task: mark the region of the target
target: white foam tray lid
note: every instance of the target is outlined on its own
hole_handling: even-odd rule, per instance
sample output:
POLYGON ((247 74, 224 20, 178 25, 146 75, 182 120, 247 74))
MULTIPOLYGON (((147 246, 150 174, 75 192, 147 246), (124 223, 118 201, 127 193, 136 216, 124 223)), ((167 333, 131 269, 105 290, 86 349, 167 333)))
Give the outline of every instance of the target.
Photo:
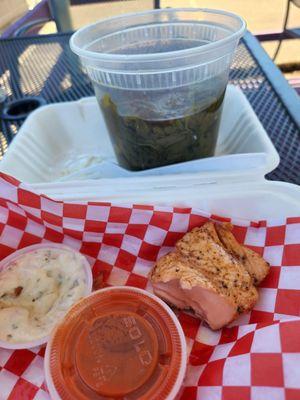
POLYGON ((226 177, 207 172, 201 180, 184 175, 179 178, 175 176, 169 177, 168 181, 163 177, 153 177, 148 180, 141 178, 135 180, 129 179, 115 179, 113 185, 111 179, 67 182, 63 186, 59 184, 48 185, 44 184, 24 185, 35 191, 58 200, 80 203, 92 202, 111 202, 115 204, 149 204, 159 206, 195 207, 207 213, 247 220, 269 220, 282 221, 288 217, 295 217, 300 215, 300 186, 284 182, 268 181, 262 178, 257 178, 245 173, 242 180, 233 175, 226 177))

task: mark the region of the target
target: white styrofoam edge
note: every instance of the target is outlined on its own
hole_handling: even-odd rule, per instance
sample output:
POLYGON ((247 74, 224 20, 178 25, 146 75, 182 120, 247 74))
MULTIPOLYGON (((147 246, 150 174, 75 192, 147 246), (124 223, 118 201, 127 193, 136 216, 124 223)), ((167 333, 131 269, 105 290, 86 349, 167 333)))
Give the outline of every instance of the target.
POLYGON ((243 96, 240 96, 241 101, 243 101, 248 112, 256 126, 256 128, 260 133, 261 138, 269 149, 269 153, 266 153, 267 158, 267 162, 264 171, 264 175, 272 171, 279 165, 280 159, 279 155, 276 149, 267 133, 255 112, 254 111, 250 103, 240 88, 236 86, 228 84, 229 89, 240 93, 243 96))
MULTIPOLYGON (((179 372, 173 387, 167 398, 164 400, 173 400, 179 391, 182 385, 184 378, 186 374, 187 364, 187 346, 185 336, 182 328, 176 316, 169 306, 158 297, 155 295, 149 292, 139 288, 128 286, 113 286, 115 287, 110 287, 99 290, 89 295, 89 297, 96 296, 99 292, 120 291, 132 291, 147 296, 156 302, 165 310, 172 320, 174 324, 179 335, 180 342, 181 346, 181 360, 179 372)), ((54 330, 49 340, 46 348, 44 360, 44 367, 46 384, 49 391, 50 395, 53 400, 62 400, 57 392, 53 382, 50 370, 50 357, 52 340, 54 336, 55 332, 54 330)))
MULTIPOLYGON (((85 296, 89 295, 92 291, 93 281, 91 267, 86 257, 81 253, 68 246, 62 244, 54 243, 48 242, 50 243, 42 243, 29 246, 16 251, 3 259, 0 263, 0 272, 8 268, 11 263, 23 255, 36 250, 43 249, 51 248, 55 249, 64 250, 74 253, 79 253, 82 257, 84 264, 84 270, 86 278, 86 283, 85 296)), ((42 345, 48 342, 50 335, 50 333, 42 338, 28 342, 20 343, 10 343, 0 340, 0 348, 11 349, 17 350, 18 349, 27 349, 42 345)))
MULTIPOLYGON (((165 176, 149 177, 145 180, 144 177, 134 178, 114 178, 113 183, 111 179, 93 180, 78 181, 48 184, 21 184, 20 187, 31 190, 39 194, 48 196, 54 200, 63 201, 85 203, 91 201, 98 201, 139 204, 137 203, 158 204, 165 200, 168 195, 173 194, 181 195, 184 191, 186 198, 190 197, 195 198, 196 193, 205 190, 208 194, 211 188, 220 188, 221 191, 226 189, 225 185, 238 185, 246 182, 260 184, 268 185, 271 183, 262 177, 258 179, 248 171, 237 176, 234 172, 228 172, 221 174, 210 172, 205 173, 200 177, 187 174, 177 175, 169 175, 167 181, 165 176)), ((286 183, 287 189, 291 188, 295 185, 286 183)), ((177 198, 172 197, 174 203, 177 198)), ((276 183, 272 181, 271 184, 276 183)))
MULTIPOLYGON (((249 226, 251 221, 265 220, 272 221, 280 218, 280 220, 300 215, 300 186, 291 183, 274 181, 247 179, 241 182, 214 182, 213 180, 200 183, 193 179, 177 186, 177 183, 172 181, 167 184, 154 186, 147 188, 145 184, 141 183, 136 186, 138 190, 134 193, 130 185, 123 187, 123 191, 111 192, 117 190, 108 184, 106 188, 94 181, 90 181, 82 182, 82 186, 76 185, 66 188, 61 192, 59 188, 55 190, 42 189, 40 192, 55 200, 81 204, 86 204, 91 201, 96 202, 110 202, 125 207, 131 207, 135 204, 149 204, 161 208, 173 206, 180 207, 193 207, 193 212, 210 217, 212 213, 220 216, 229 217, 228 212, 222 206, 212 209, 206 206, 202 207, 198 202, 204 200, 205 205, 209 203, 211 199, 220 198, 218 197, 229 199, 232 203, 238 197, 249 191, 257 196, 259 201, 259 193, 268 193, 270 198, 276 203, 284 202, 284 209, 279 216, 273 213, 267 216, 255 213, 246 217, 243 212, 230 211, 230 216, 232 220, 236 225, 245 226, 249 226)), ((246 198, 246 202, 242 203, 242 207, 248 207, 246 198)), ((40 190, 35 190, 38 194, 40 190)))
POLYGON ((78 193, 84 192, 88 195, 93 193, 92 191, 99 189, 101 192, 106 188, 113 188, 115 193, 132 192, 133 188, 135 192, 144 192, 145 190, 160 189, 165 189, 169 187, 182 189, 188 186, 201 185, 206 185, 222 183, 229 183, 251 181, 265 181, 263 174, 257 174, 257 171, 263 172, 263 167, 260 167, 256 172, 245 170, 237 174, 235 171, 205 171, 198 175, 188 173, 164 175, 152 176, 142 176, 113 178, 78 180, 62 182, 42 183, 21 183, 21 187, 36 191, 47 194, 55 191, 55 190, 67 193, 76 189, 73 193, 75 200, 78 193))

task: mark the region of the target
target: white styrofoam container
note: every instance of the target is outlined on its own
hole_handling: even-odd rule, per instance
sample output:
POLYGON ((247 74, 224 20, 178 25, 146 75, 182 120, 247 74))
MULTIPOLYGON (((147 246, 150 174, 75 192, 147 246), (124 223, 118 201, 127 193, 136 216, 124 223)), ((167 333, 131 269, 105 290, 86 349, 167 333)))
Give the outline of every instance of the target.
POLYGON ((96 201, 111 202, 115 204, 151 204, 159 206, 165 205, 195 207, 206 213, 247 220, 260 220, 269 219, 282 221, 288 217, 300 216, 300 187, 292 184, 283 182, 267 181, 262 176, 252 175, 248 173, 240 174, 216 174, 208 172, 203 174, 201 179, 184 175, 180 177, 172 176, 167 180, 163 177, 153 177, 147 181, 141 177, 135 179, 129 178, 118 178, 113 181, 109 179, 69 182, 63 184, 36 184, 26 185, 26 187, 55 199, 79 203, 85 203, 89 201, 96 201))
POLYGON ((91 201, 105 201, 126 204, 147 204, 197 207, 204 212, 233 217, 242 220, 252 220, 269 219, 282 221, 287 217, 300 216, 300 190, 298 186, 283 182, 266 181, 263 176, 278 166, 279 158, 274 147, 245 97, 239 89, 229 86, 226 93, 216 157, 200 160, 196 167, 190 164, 186 171, 183 164, 177 166, 181 173, 177 174, 160 174, 156 177, 154 169, 149 176, 140 176, 134 173, 132 176, 63 182, 49 182, 51 165, 64 157, 70 148, 82 155, 93 148, 109 161, 114 155, 103 120, 98 108, 95 98, 88 98, 75 102, 55 104, 44 107, 34 112, 25 122, 0 165, 0 170, 13 175, 24 182, 25 187, 55 199, 80 203, 91 201))
MULTIPOLYGON (((23 124, 18 134, 8 149, 0 165, 0 170, 12 175, 23 182, 32 183, 42 183, 54 181, 57 176, 55 169, 59 169, 72 153, 77 155, 96 154, 106 161, 108 168, 102 173, 101 178, 112 178, 112 169, 108 166, 117 164, 112 147, 104 121, 95 98, 90 97, 74 102, 61 103, 45 106, 33 112, 23 124)), ((279 157, 273 145, 247 100, 241 91, 236 87, 229 85, 226 93, 215 157, 208 158, 170 166, 139 172, 129 172, 125 170, 119 176, 128 175, 133 178, 141 175, 145 181, 155 175, 171 176, 185 173, 200 177, 204 171, 229 171, 242 172, 248 170, 262 176, 275 168, 279 162, 279 157)), ((113 175, 118 178, 118 173, 113 175)))

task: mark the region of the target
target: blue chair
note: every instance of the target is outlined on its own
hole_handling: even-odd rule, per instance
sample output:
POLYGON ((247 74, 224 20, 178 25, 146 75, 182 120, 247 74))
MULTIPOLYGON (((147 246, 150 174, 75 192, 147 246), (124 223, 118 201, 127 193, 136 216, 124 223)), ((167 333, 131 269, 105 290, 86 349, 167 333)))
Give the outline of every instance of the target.
POLYGON ((292 8, 292 4, 300 9, 300 0, 287 0, 286 9, 284 17, 283 28, 281 32, 264 33, 256 35, 259 41, 270 41, 279 40, 277 47, 273 56, 273 60, 275 60, 278 54, 282 44, 283 40, 294 39, 300 38, 300 27, 298 28, 291 29, 287 27, 290 14, 292 8))
MULTIPOLYGON (((92 3, 102 3, 114 1, 121 1, 119 0, 109 0, 111 1, 103 0, 42 0, 39 4, 27 13, 3 32, 1 36, 2 38, 22 36, 28 34, 35 34, 46 23, 50 21, 54 21, 58 32, 64 32, 73 30, 70 12, 70 5, 82 5, 92 3)), ((153 0, 153 8, 160 8, 160 0, 153 0)), ((123 1, 131 1, 129 0, 120 0, 123 1)))

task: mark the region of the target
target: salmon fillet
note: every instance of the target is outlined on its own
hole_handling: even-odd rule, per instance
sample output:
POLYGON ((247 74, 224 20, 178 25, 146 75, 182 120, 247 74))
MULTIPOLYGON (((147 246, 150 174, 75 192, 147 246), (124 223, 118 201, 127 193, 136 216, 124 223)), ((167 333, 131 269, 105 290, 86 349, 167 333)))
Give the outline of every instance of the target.
POLYGON ((238 243, 231 232, 232 226, 228 224, 216 224, 209 222, 200 227, 194 229, 177 242, 175 250, 159 259, 151 272, 150 277, 154 289, 154 293, 170 304, 182 309, 193 309, 196 315, 205 320, 212 329, 219 329, 232 321, 241 313, 248 311, 253 308, 258 299, 258 293, 255 285, 265 277, 269 269, 268 264, 258 255, 238 243))
POLYGON ((232 225, 228 223, 224 224, 216 224, 216 230, 219 238, 223 245, 227 250, 229 252, 241 262, 252 278, 255 285, 259 284, 267 275, 270 267, 268 263, 258 254, 252 250, 246 247, 239 244, 232 233, 232 225))

